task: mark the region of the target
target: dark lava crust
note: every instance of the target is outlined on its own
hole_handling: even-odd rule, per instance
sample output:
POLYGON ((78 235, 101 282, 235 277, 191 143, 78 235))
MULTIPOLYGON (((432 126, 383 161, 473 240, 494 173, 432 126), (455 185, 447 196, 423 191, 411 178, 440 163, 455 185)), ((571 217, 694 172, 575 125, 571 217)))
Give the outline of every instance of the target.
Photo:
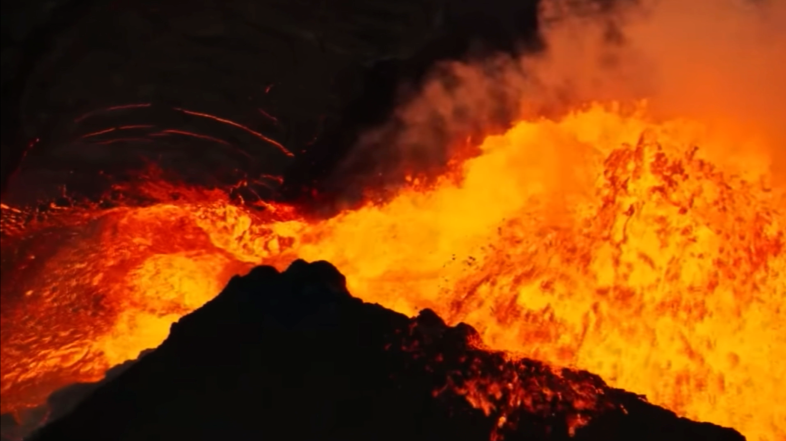
POLYGON ((449 328, 432 311, 424 311, 414 319, 352 297, 346 290, 344 277, 329 263, 296 261, 283 274, 270 267, 257 267, 248 276, 234 278, 217 298, 174 324, 165 343, 95 390, 69 414, 47 425, 32 438, 37 441, 270 440, 370 441, 439 440, 488 441, 492 439, 519 440, 688 441, 745 439, 733 430, 681 418, 630 393, 608 387, 599 377, 583 371, 555 370, 533 360, 508 360, 501 354, 474 348, 479 341, 475 330, 464 324, 449 328), (485 391, 489 401, 488 414, 468 404, 474 390, 485 391), (570 437, 569 421, 589 420, 570 437))

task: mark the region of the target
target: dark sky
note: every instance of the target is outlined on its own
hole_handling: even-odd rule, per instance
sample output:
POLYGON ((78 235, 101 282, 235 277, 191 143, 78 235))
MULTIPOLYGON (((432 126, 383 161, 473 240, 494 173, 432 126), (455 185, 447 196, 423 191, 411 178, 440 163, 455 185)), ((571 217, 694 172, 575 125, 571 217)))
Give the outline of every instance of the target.
POLYGON ((287 174, 289 196, 296 198, 303 184, 327 176, 361 129, 384 121, 395 101, 397 84, 416 83, 436 60, 460 58, 496 50, 511 50, 521 42, 534 47, 536 1, 492 0, 402 0, 395 2, 376 0, 233 0, 190 2, 185 9, 181 1, 4 0, 2 19, 2 176, 4 197, 8 179, 23 154, 27 156, 19 182, 45 186, 94 187, 99 170, 122 176, 124 170, 152 162, 168 167, 179 167, 190 177, 240 168, 248 175, 287 174), (289 158, 256 134, 272 139, 296 154, 289 158), (250 131, 195 114, 204 113, 237 123, 250 131), (111 128, 113 133, 85 137, 111 128), (102 112, 96 110, 132 105, 125 108, 102 112), (164 130, 168 136, 149 137, 164 130))

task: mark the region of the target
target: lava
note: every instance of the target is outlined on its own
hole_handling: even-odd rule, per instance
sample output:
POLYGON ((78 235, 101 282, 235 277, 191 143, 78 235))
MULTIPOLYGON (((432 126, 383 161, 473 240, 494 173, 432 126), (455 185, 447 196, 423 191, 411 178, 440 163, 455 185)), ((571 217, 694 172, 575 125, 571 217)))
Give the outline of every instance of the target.
MULTIPOLYGON (((712 160, 724 142, 698 122, 679 120, 659 121, 648 117, 645 106, 626 112, 619 106, 597 104, 559 118, 522 120, 504 134, 485 138, 478 155, 460 164, 460 180, 448 175, 427 188, 413 183, 388 201, 367 204, 326 219, 305 219, 293 207, 271 204, 263 210, 231 203, 224 192, 182 188, 178 198, 145 207, 71 208, 56 211, 43 220, 33 220, 21 209, 3 205, 2 412, 39 404, 56 386, 99 379, 107 369, 163 342, 172 323, 216 295, 231 276, 263 263, 283 268, 296 258, 331 261, 346 275, 352 294, 409 315, 430 307, 450 323, 466 322, 478 330, 487 346, 548 363, 597 373, 612 386, 631 390, 686 417, 736 428, 751 440, 777 440, 786 437, 786 407, 781 400, 786 354, 786 238, 783 190, 770 184, 761 160, 752 153, 750 162, 738 158, 735 167, 712 160)), ((176 192, 167 186, 160 194, 176 192)))

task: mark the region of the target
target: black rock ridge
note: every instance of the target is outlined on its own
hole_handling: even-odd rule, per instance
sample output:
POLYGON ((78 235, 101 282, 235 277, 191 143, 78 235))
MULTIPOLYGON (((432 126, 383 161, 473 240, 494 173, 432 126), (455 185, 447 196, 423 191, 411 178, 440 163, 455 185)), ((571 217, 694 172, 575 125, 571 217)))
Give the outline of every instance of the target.
POLYGON ((346 289, 344 277, 329 263, 296 261, 283 273, 269 267, 257 267, 246 276, 234 278, 219 296, 173 325, 168 340, 114 378, 101 385, 67 415, 47 425, 30 438, 36 441, 267 440, 378 441, 425 440, 488 441, 492 440, 727 441, 745 440, 738 432, 710 424, 690 421, 649 403, 637 395, 608 387, 598 376, 585 372, 553 368, 533 360, 512 360, 500 353, 484 350, 475 330, 463 324, 450 328, 435 314, 427 309, 414 319, 352 297, 346 289))

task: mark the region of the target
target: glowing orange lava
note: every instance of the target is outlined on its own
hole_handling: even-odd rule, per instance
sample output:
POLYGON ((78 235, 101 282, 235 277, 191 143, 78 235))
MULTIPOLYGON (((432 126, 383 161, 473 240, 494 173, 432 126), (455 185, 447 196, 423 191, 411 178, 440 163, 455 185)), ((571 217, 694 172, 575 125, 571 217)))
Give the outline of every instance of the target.
MULTIPOLYGON (((57 385, 98 379, 106 369, 164 341, 171 323, 213 297, 232 275, 264 262, 282 268, 296 258, 331 261, 346 275, 352 294, 409 315, 430 307, 452 324, 463 321, 476 327, 490 347, 599 374, 611 385, 646 395, 649 400, 691 418, 736 428, 753 441, 786 438, 786 406, 783 402, 786 350, 786 260, 783 192, 767 183, 767 164, 754 143, 744 149, 751 154, 728 159, 727 141, 690 121, 651 122, 641 109, 626 114, 616 106, 593 106, 557 120, 522 121, 505 134, 486 138, 480 155, 463 163, 462 180, 444 179, 431 189, 405 189, 385 204, 373 204, 320 221, 305 221, 284 206, 263 215, 214 196, 140 208, 119 208, 73 215, 80 223, 65 222, 3 248, 3 297, 15 299, 2 307, 2 411, 39 403, 57 385), (5 277, 11 261, 17 276, 5 277)), ((2 211, 5 219, 21 215, 9 206, 2 211)))

